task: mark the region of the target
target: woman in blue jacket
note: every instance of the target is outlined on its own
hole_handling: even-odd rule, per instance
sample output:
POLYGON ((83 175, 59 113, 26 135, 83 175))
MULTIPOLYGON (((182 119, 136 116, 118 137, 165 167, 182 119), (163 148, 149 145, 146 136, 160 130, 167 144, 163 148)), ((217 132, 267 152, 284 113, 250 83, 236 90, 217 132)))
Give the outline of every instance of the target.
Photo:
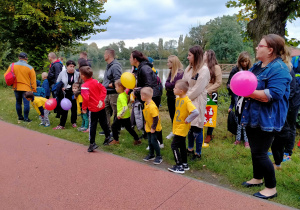
POLYGON ((284 62, 287 58, 287 49, 285 45, 285 40, 281 37, 275 34, 270 34, 263 37, 256 48, 256 57, 259 61, 249 70, 256 75, 258 82, 256 90, 245 99, 245 103, 242 114, 241 122, 242 126, 246 126, 246 130, 251 150, 253 169, 253 178, 241 184, 247 187, 263 186, 263 178, 265 183, 265 188, 259 192, 252 194, 256 197, 265 199, 269 199, 277 196, 275 172, 273 165, 267 154, 268 150, 273 142, 275 133, 281 130, 285 122, 288 109, 288 102, 290 91, 290 87, 291 78, 288 67, 284 62))

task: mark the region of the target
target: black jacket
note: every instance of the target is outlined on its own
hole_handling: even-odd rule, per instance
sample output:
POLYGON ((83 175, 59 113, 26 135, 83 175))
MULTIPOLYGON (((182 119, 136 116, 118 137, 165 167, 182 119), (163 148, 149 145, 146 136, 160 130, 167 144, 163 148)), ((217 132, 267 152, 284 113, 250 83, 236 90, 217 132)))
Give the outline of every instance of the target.
POLYGON ((48 79, 47 77, 49 84, 50 88, 53 84, 55 84, 58 77, 58 76, 62 70, 63 66, 64 65, 60 62, 54 62, 56 63, 52 63, 50 69, 49 68, 48 79))
POLYGON ((289 105, 289 109, 291 108, 298 107, 300 104, 300 88, 299 84, 296 79, 294 70, 291 70, 290 75, 291 73, 292 79, 292 80, 290 84, 290 88, 289 105))
MULTIPOLYGON (((136 76, 137 80, 137 87, 151 87, 153 90, 153 97, 160 96, 161 96, 158 84, 157 76, 156 75, 153 71, 152 69, 153 65, 147 61, 142 61, 138 67, 136 76)), ((139 97, 139 93, 135 94, 135 95, 139 97)))

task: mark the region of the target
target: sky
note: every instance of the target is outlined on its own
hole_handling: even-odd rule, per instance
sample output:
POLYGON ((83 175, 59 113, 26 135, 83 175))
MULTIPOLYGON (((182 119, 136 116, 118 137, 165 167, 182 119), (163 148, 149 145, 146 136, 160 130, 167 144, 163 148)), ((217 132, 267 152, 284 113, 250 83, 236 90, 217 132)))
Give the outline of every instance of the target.
MULTIPOLYGON (((158 43, 159 38, 163 38, 164 42, 173 39, 178 40, 179 36, 188 34, 191 27, 206 24, 209 20, 226 15, 238 14, 239 8, 228 8, 224 5, 228 0, 211 0, 207 1, 193 0, 108 0, 104 7, 106 11, 104 14, 101 14, 101 18, 106 18, 111 15, 111 18, 107 24, 100 28, 107 28, 107 31, 91 36, 91 38, 84 42, 89 44, 95 42, 99 48, 121 40, 125 41, 125 47, 134 47, 143 42, 150 42, 158 43)), ((296 38, 300 41, 300 19, 297 19, 295 22, 286 24, 290 38, 296 38)))

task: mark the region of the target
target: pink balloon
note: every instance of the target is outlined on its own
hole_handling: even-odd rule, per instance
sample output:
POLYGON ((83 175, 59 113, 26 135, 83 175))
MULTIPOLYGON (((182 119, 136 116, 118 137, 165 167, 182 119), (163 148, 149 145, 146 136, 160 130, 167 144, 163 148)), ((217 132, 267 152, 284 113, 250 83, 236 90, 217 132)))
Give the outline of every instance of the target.
POLYGON ((46 110, 49 110, 50 111, 55 109, 57 105, 57 102, 55 98, 50 98, 52 99, 49 99, 46 101, 45 106, 46 110))
POLYGON ((233 92, 234 93, 239 96, 247 96, 251 94, 256 90, 257 86, 257 79, 255 75, 252 72, 248 71, 240 71, 233 76, 230 83, 230 88, 233 92))
POLYGON ((62 99, 60 104, 62 109, 67 111, 67 110, 71 109, 72 105, 71 101, 69 99, 65 98, 62 99))

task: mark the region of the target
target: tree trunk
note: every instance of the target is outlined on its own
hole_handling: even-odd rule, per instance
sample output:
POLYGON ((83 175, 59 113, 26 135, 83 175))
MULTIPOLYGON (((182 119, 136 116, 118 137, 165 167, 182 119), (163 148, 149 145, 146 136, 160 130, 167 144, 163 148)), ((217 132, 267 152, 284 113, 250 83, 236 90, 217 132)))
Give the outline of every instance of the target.
POLYGON ((257 18, 250 21, 247 26, 247 30, 249 34, 253 41, 254 53, 256 47, 259 43, 263 35, 271 34, 275 34, 279 35, 283 37, 285 36, 285 32, 286 22, 287 18, 293 9, 290 5, 293 3, 293 0, 255 0, 256 4, 256 10, 257 18))

